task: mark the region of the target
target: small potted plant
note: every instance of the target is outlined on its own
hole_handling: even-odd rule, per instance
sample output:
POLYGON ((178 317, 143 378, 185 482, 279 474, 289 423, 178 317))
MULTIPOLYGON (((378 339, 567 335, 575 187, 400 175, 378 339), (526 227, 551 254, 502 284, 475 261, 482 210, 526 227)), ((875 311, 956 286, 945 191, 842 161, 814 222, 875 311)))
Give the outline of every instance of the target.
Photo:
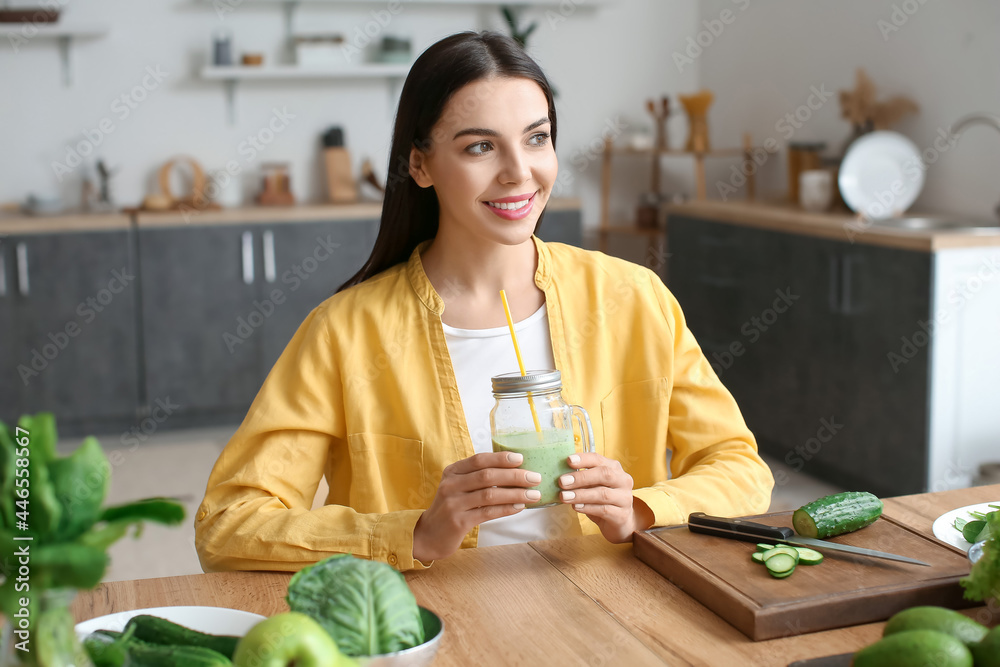
POLYGON ((5 620, 0 644, 0 666, 22 665, 36 667, 82 667, 92 665, 77 639, 69 606, 77 590, 94 588, 103 579, 108 563, 107 547, 133 530, 137 537, 145 520, 174 526, 184 520, 184 506, 167 498, 150 498, 122 505, 103 506, 109 486, 111 467, 96 438, 89 437, 69 456, 57 456, 57 433, 53 414, 23 415, 13 429, 0 422, 0 551, 3 581, 0 585, 0 612, 5 620))

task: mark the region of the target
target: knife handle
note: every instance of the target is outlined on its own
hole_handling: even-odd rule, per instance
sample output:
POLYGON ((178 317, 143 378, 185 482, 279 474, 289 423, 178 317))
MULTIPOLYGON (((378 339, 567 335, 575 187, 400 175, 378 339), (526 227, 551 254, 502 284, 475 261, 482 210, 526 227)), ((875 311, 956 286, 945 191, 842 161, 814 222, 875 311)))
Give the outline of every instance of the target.
POLYGON ((761 541, 757 538, 768 538, 778 540, 784 540, 794 537, 794 532, 791 528, 770 526, 753 522, 738 518, 727 518, 710 516, 702 512, 694 512, 689 515, 688 527, 691 532, 706 534, 754 542, 761 541), (744 534, 743 535, 735 534, 734 530, 744 534))

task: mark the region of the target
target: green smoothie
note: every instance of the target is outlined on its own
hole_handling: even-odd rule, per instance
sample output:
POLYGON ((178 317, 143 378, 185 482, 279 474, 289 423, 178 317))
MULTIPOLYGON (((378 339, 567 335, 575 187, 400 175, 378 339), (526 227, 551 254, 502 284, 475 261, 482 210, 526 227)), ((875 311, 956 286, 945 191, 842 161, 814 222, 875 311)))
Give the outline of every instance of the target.
POLYGON ((541 497, 536 503, 527 505, 530 509, 558 503, 560 489, 558 479, 561 475, 575 471, 567 462, 567 457, 577 452, 572 431, 564 430, 543 430, 541 434, 534 431, 501 434, 493 438, 493 452, 514 452, 523 455, 523 461, 519 468, 539 473, 542 477, 541 483, 534 488, 540 491, 541 497))

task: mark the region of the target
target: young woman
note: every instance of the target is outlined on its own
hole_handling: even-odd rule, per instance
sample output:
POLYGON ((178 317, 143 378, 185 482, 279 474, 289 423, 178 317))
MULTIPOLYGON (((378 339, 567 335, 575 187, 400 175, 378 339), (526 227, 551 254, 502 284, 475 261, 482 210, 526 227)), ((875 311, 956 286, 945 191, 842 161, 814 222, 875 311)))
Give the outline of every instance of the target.
POLYGON ((196 519, 196 546, 204 569, 295 570, 337 552, 384 561, 401 570, 426 567, 460 548, 598 532, 613 543, 627 542, 635 530, 684 522, 692 510, 733 516, 767 511, 773 480, 735 403, 712 370, 686 325, 677 302, 652 270, 595 252, 540 241, 534 234, 557 178, 556 113, 550 88, 542 71, 512 39, 496 33, 465 32, 447 37, 427 49, 412 66, 402 90, 391 149, 390 174, 376 245, 364 268, 306 318, 271 371, 241 425, 217 461, 196 519), (518 468, 520 455, 492 452, 489 423, 491 376, 518 370, 498 292, 505 289, 527 368, 561 370, 564 398, 589 410, 596 435, 596 453, 583 453, 570 462, 579 472, 561 478, 561 505, 543 509, 524 509, 538 498, 538 475, 518 468), (331 487, 324 507, 310 509, 323 474, 331 487))

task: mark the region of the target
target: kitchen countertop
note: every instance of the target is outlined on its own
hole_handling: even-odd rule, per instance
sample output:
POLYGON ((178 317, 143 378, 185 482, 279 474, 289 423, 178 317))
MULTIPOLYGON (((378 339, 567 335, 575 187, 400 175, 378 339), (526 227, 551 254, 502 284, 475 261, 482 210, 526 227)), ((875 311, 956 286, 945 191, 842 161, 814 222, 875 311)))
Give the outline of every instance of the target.
MULTIPOLYGON (((977 233, 960 230, 919 230, 889 229, 861 221, 854 214, 843 212, 813 213, 790 204, 737 201, 730 202, 712 201, 700 201, 668 205, 667 215, 681 215, 771 230, 819 237, 847 242, 894 247, 911 250, 931 252, 944 249, 974 247, 1000 247, 1000 227, 996 233, 977 233)), ((921 213, 908 212, 906 216, 915 217, 921 213)), ((925 214, 940 218, 942 214, 925 214)))
MULTIPOLYGON (((381 215, 382 201, 349 204, 306 204, 288 207, 272 207, 252 206, 206 211, 137 212, 133 215, 122 213, 92 214, 78 214, 43 216, 7 215, 0 216, 0 234, 15 234, 93 231, 126 229, 134 225, 140 228, 261 223, 300 222, 345 219, 378 219, 381 215)), ((546 206, 546 210, 575 210, 581 208, 579 198, 552 198, 546 206)))
MULTIPOLYGON (((631 544, 613 545, 596 535, 462 550, 422 571, 406 572, 406 579, 418 602, 442 616, 446 629, 434 666, 543 664, 550 665, 753 665, 757 667, 783 667, 796 660, 855 651, 881 638, 882 622, 755 642, 633 556, 631 544)), ((226 572, 175 577, 112 582, 79 593, 71 607, 77 622, 118 611, 169 605, 201 605, 226 607, 270 615, 288 610, 284 598, 291 574, 268 572, 226 572)), ((995 501, 1000 494, 1000 484, 884 499, 885 513, 916 532, 931 534, 933 519, 952 509, 975 503, 995 501)), ((964 610, 967 615, 991 627, 1000 621, 1000 612, 994 607, 981 606, 964 610)))

